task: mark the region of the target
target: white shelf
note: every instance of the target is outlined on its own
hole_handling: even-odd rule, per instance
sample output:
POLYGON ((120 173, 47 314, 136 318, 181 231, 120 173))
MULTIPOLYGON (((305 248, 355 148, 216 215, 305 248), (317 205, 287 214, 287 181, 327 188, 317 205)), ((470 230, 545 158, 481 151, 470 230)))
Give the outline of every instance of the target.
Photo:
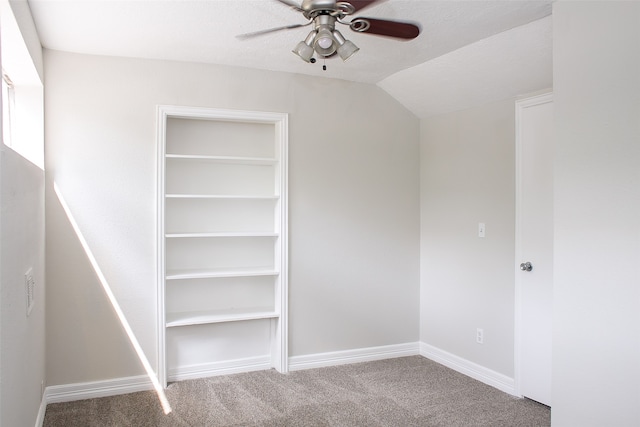
POLYGON ((272 158, 252 157, 228 156, 191 155, 175 154, 167 154, 165 159, 189 160, 202 161, 206 161, 214 163, 239 164, 246 165, 274 165, 278 163, 276 159, 272 158))
POLYGON ((166 238, 212 238, 225 237, 279 237, 279 233, 271 232, 188 232, 186 233, 169 233, 165 234, 166 238))
POLYGON ((167 280, 195 279, 208 278, 241 277, 264 276, 276 276, 280 273, 273 268, 265 267, 263 268, 249 268, 227 269, 212 269, 190 270, 167 270, 165 278, 167 280))
POLYGON ((158 110, 159 231, 160 303, 159 309, 161 352, 159 377, 165 386, 167 371, 181 372, 196 364, 218 365, 233 360, 250 358, 270 352, 270 365, 283 373, 287 371, 287 272, 287 146, 288 120, 286 114, 171 106, 160 106, 158 110))
POLYGON ((175 199, 212 199, 245 200, 278 200, 280 196, 274 195, 228 195, 206 194, 188 194, 180 193, 176 194, 172 193, 173 194, 166 194, 164 198, 175 199))
POLYGON ((177 313, 166 313, 166 327, 174 327, 229 322, 234 322, 252 320, 278 318, 279 314, 271 307, 254 307, 250 308, 238 308, 222 310, 200 311, 177 313))

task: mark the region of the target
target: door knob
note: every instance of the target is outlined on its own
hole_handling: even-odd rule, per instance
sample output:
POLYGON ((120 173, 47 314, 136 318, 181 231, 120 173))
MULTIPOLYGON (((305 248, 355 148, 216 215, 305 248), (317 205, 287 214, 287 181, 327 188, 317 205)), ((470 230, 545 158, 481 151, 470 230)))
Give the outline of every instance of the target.
POLYGON ((531 271, 532 269, 533 268, 531 263, 529 262, 525 262, 520 264, 520 269, 523 271, 531 271))

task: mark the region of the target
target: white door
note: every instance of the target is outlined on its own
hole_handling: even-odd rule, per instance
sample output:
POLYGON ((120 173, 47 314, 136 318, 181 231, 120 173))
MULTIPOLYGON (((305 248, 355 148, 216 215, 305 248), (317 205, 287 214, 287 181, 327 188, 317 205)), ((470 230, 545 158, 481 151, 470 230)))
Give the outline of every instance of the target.
POLYGON ((521 395, 551 407, 552 332, 553 252, 553 106, 551 93, 526 99, 516 103, 516 173, 517 177, 516 274, 516 385, 521 395))

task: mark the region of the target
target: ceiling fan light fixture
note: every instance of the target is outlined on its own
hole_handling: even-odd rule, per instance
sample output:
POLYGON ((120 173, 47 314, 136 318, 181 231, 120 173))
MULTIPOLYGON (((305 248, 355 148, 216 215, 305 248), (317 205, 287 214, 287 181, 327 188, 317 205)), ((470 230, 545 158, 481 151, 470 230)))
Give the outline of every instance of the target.
POLYGON ((333 37, 332 33, 330 29, 325 27, 321 27, 318 31, 313 44, 315 50, 319 55, 324 56, 330 56, 335 53, 337 48, 337 44, 333 37))
POLYGON ((314 63, 318 57, 326 58, 331 57, 337 53, 344 62, 350 59, 359 49, 354 43, 344 38, 336 29, 336 24, 348 25, 352 31, 368 34, 388 37, 403 40, 413 40, 420 35, 421 29, 420 24, 387 19, 355 17, 349 20, 344 20, 353 14, 385 0, 349 0, 345 1, 329 0, 278 0, 278 2, 300 13, 307 19, 306 23, 288 25, 244 34, 236 36, 242 40, 279 31, 293 29, 313 25, 313 29, 304 41, 298 43, 292 51, 306 62, 314 63))
POLYGON ((310 62, 311 59, 314 53, 314 49, 303 41, 302 41, 298 43, 298 44, 293 50, 292 52, 299 56, 302 59, 306 62, 310 62))
POLYGON ((333 34, 335 40, 338 44, 337 52, 343 61, 346 61, 354 55, 359 49, 354 43, 350 41, 345 39, 339 31, 335 30, 333 34))
POLYGON ((310 62, 312 57, 314 53, 314 49, 312 45, 316 37, 317 31, 313 30, 315 31, 311 31, 305 40, 298 43, 298 45, 291 51, 297 55, 306 62, 310 62))
POLYGON ((352 42, 348 40, 344 44, 338 47, 337 52, 343 61, 347 61, 349 59, 356 53, 359 51, 359 48, 352 42))

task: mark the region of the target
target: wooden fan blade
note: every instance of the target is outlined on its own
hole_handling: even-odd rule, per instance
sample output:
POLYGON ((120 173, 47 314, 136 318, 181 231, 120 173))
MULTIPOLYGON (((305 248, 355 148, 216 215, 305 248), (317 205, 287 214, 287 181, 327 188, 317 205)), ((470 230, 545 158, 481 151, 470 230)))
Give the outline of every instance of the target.
POLYGON ((298 28, 310 25, 311 22, 303 24, 297 24, 279 27, 248 33, 237 35, 236 38, 243 40, 250 38, 267 34, 278 31, 298 28))
POLYGON ((303 10, 299 5, 292 1, 288 0, 275 0, 297 11, 302 12, 303 12, 303 10))
POLYGON ((350 26, 353 31, 408 40, 416 38, 420 33, 420 27, 416 24, 405 22, 385 20, 372 18, 366 18, 358 17, 351 21, 350 26))
POLYGON ((383 2, 387 0, 346 0, 347 3, 351 4, 354 8, 356 12, 357 12, 367 7, 369 7, 375 4, 383 2))

